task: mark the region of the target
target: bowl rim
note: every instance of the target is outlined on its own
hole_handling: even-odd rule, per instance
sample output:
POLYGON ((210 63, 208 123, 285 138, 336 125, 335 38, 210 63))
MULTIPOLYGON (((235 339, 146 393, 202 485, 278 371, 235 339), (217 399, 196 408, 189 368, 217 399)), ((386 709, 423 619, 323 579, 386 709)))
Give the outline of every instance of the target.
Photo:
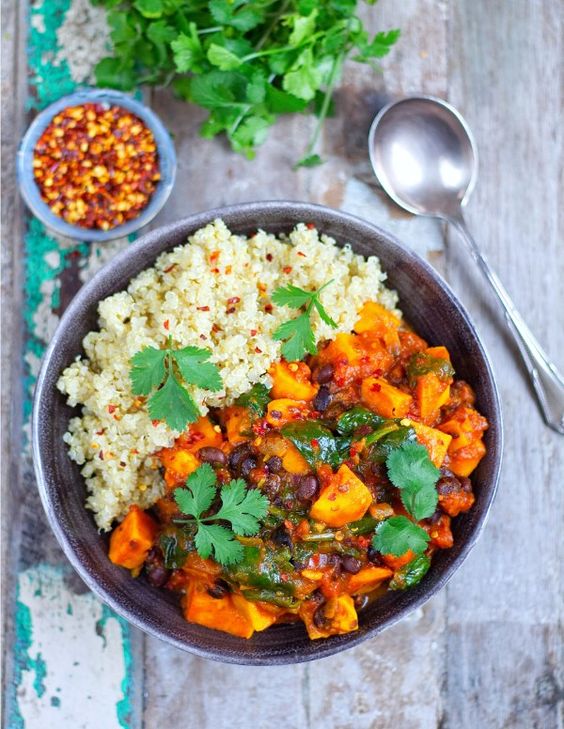
POLYGON ((48 228, 60 235, 68 238, 93 242, 103 242, 123 237, 133 233, 150 222, 159 213, 171 194, 176 177, 177 163, 175 148, 170 134, 159 117, 145 104, 129 95, 115 90, 83 87, 70 94, 60 98, 41 111, 30 124, 20 142, 16 156, 16 174, 20 193, 31 212, 48 228), (34 150, 38 140, 55 115, 67 107, 83 105, 87 103, 111 104, 127 109, 140 118, 153 134, 157 147, 161 178, 147 204, 134 219, 106 231, 102 230, 85 228, 69 223, 54 213, 42 199, 34 178, 32 165, 34 150))
MULTIPOLYGON (((312 203, 274 200, 242 203, 220 207, 197 213, 150 231, 136 241, 134 245, 121 251, 106 264, 79 290, 66 309, 45 352, 35 387, 31 428, 34 469, 41 501, 51 527, 65 555, 86 585, 95 595, 129 623, 148 634, 199 657, 227 663, 250 665, 284 665, 317 660, 356 646, 395 624, 420 607, 445 586, 466 559, 478 540, 488 519, 497 491, 503 456, 503 422, 499 394, 489 356, 468 314, 450 287, 431 265, 412 250, 402 245, 396 237, 370 222, 351 214, 312 203), (43 456, 40 450, 39 405, 46 392, 45 383, 52 356, 58 345, 58 335, 73 319, 75 312, 82 309, 99 280, 135 256, 140 247, 150 247, 160 238, 164 240, 177 230, 189 227, 192 233, 217 218, 222 218, 229 227, 229 217, 243 213, 250 213, 264 219, 272 212, 284 212, 301 222, 316 214, 323 214, 326 224, 346 222, 358 229, 364 229, 383 237, 388 245, 399 248, 410 261, 421 268, 445 292, 470 331, 486 368, 485 377, 491 389, 492 397, 490 418, 496 423, 496 454, 491 481, 473 532, 461 545, 459 553, 430 586, 411 602, 388 617, 381 625, 369 626, 361 633, 348 633, 344 641, 331 639, 315 642, 316 651, 303 656, 294 652, 274 655, 257 656, 226 654, 216 647, 202 649, 167 633, 161 626, 155 627, 149 621, 131 614, 83 565, 75 553, 67 535, 59 523, 44 476, 43 456)), ((170 249, 164 245, 155 257, 170 249)))

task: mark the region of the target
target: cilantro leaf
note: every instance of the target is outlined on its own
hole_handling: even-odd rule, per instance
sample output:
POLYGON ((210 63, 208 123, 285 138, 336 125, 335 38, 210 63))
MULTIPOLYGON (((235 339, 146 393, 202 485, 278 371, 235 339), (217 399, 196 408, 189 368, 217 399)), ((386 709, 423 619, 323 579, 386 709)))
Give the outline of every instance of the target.
POLYGON ((152 390, 160 385, 165 376, 165 362, 167 354, 165 350, 160 350, 153 347, 146 347, 131 358, 132 368, 130 372, 130 377, 132 385, 132 390, 135 395, 148 395, 152 390))
POLYGON ((244 548, 236 539, 234 534, 228 529, 222 526, 215 524, 200 524, 195 537, 195 545, 198 552, 203 559, 213 556, 216 561, 220 564, 225 565, 235 564, 241 560, 244 554, 244 548))
POLYGON ((310 155, 303 156, 294 166, 294 170, 300 167, 308 168, 318 166, 323 164, 323 160, 319 154, 314 154, 310 155))
POLYGON ((205 517, 201 515, 211 508, 217 492, 217 477, 211 465, 205 463, 188 477, 185 488, 175 489, 174 498, 181 512, 191 518, 174 520, 180 523, 195 523, 197 530, 194 539, 195 548, 201 557, 206 558, 213 556, 216 561, 223 565, 235 564, 243 558, 244 552, 243 546, 236 540, 236 535, 252 536, 258 532, 261 520, 267 515, 269 505, 268 498, 256 490, 248 490, 244 480, 240 479, 232 481, 220 490, 222 505, 216 513, 205 517), (218 523, 222 521, 231 523, 231 529, 218 523))
POLYGON ((140 12, 143 17, 148 18, 159 18, 163 13, 164 8, 163 5, 163 0, 135 0, 134 3, 135 8, 140 12))
POLYGON ((431 516, 436 508, 438 497, 435 486, 440 476, 440 471, 431 461, 427 450, 423 445, 411 442, 404 442, 400 447, 391 451, 386 459, 389 478, 394 485, 401 490, 402 502, 411 515, 418 520, 431 516))
POLYGON ((245 481, 241 479, 231 481, 227 486, 222 488, 220 493, 222 502, 222 506, 216 514, 214 518, 230 521, 234 532, 239 535, 246 536, 256 534, 259 528, 259 520, 266 516, 269 504, 268 499, 256 489, 247 491, 245 481))
POLYGON ((274 291, 271 298, 274 303, 296 309, 307 305, 306 311, 297 317, 281 324, 272 335, 273 339, 285 341, 280 352, 289 361, 301 359, 305 353, 316 354, 317 349, 310 321, 310 313, 314 307, 324 322, 336 329, 337 325, 323 307, 319 299, 320 292, 333 281, 331 280, 319 289, 312 292, 304 290, 291 284, 284 287, 280 287, 274 291))
POLYGON ((387 519, 378 526, 372 541, 372 547, 376 550, 384 554, 390 554, 396 556, 401 556, 410 549, 416 554, 422 553, 426 548, 430 538, 426 531, 414 523, 404 516, 395 516, 387 519))
POLYGON ((188 477, 185 488, 177 488, 174 492, 174 498, 180 510, 185 514, 199 518, 201 514, 209 509, 215 497, 216 491, 215 485, 217 481, 216 475, 211 465, 206 463, 202 465, 188 477))
POLYGON ((222 380, 216 365, 208 361, 211 355, 209 350, 191 346, 187 346, 182 349, 171 351, 172 356, 176 362, 183 377, 186 382, 211 391, 218 391, 222 389, 222 380))
POLYGON ((235 69, 243 63, 243 60, 226 48, 213 43, 208 47, 207 57, 211 64, 218 67, 220 70, 225 71, 235 69))
POLYGON ((148 403, 149 414, 152 420, 164 420, 171 429, 182 432, 188 423, 194 422, 200 417, 200 412, 192 397, 187 391, 177 380, 174 375, 169 374, 163 386, 149 398, 148 403))
POLYGON ((296 318, 283 323, 276 329, 272 336, 274 340, 283 340, 284 344, 282 345, 281 352, 284 358, 289 361, 293 361, 300 360, 306 352, 312 354, 316 354, 317 350, 308 312, 305 312, 296 318))
POLYGON ((202 63, 205 59, 204 53, 201 43, 197 35, 195 26, 192 22, 190 25, 190 35, 181 32, 176 39, 171 42, 171 48, 173 52, 173 56, 177 71, 182 73, 190 71, 195 72, 200 72, 204 69, 202 63))

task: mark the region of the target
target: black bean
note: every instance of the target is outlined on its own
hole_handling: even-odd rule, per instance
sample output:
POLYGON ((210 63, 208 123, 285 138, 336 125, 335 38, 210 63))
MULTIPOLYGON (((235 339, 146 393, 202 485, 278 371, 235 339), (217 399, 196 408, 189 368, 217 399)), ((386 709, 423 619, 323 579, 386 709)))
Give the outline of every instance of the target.
POLYGON ((252 456, 247 456, 242 462, 240 468, 240 473, 243 478, 247 478, 252 470, 256 467, 257 463, 256 459, 252 456))
POLYGON ((250 453, 250 447, 248 443, 242 443, 234 448, 229 457, 229 465, 230 469, 237 472, 242 462, 250 453))
POLYGON ((231 590, 229 584, 225 581, 219 578, 212 586, 208 587, 207 592, 211 597, 216 599, 220 599, 226 596, 231 590))
POLYGON ((369 604, 369 599, 368 595, 364 594, 365 595, 357 595, 353 598, 355 607, 358 612, 363 609, 369 604))
POLYGON ((321 629, 328 628, 329 622, 325 613, 325 604, 320 605, 315 611, 313 615, 313 621, 316 626, 321 629))
POLYGON ((209 463, 214 463, 218 464, 225 465, 227 460, 224 452, 218 448, 207 446, 199 449, 197 454, 199 459, 204 462, 209 463))
POLYGON ((290 549, 294 546, 291 538, 285 527, 281 525, 273 531, 271 537, 273 542, 277 545, 283 547, 289 547, 290 549))
POLYGON ((145 563, 145 572, 148 582, 155 587, 162 587, 169 579, 171 571, 164 566, 164 559, 161 550, 157 547, 153 547, 148 554, 145 563))
POLYGON ((324 412, 330 404, 331 399, 331 395, 328 388, 325 386, 321 386, 313 401, 313 405, 314 409, 320 412, 324 412))
POLYGON ((376 550, 371 546, 369 546, 367 552, 367 558, 372 564, 380 566, 384 564, 382 557, 380 552, 376 550))
POLYGON ((297 492, 297 498, 301 501, 308 501, 313 499, 317 493, 318 485, 318 479, 313 475, 305 475, 300 478, 299 486, 297 492))
POLYGON ((279 473, 282 469, 282 459, 278 456, 274 455, 267 460, 265 464, 268 468, 271 473, 279 473))
POLYGON ((334 371, 333 365, 328 363, 324 365, 317 371, 316 375, 316 379, 318 383, 323 384, 330 382, 333 377, 334 371))
POLYGON ((341 563, 343 570, 351 574, 356 574, 360 571, 361 567, 361 562, 354 557, 347 555, 341 557, 341 563))

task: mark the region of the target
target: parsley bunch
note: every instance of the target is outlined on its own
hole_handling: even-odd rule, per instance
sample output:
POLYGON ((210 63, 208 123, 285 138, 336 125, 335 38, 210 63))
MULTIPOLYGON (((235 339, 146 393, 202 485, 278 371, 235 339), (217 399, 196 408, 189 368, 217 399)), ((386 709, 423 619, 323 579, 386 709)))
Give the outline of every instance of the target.
POLYGON ((212 391, 222 390, 222 380, 216 365, 208 361, 211 355, 210 350, 189 346, 176 350, 172 350, 172 341, 169 336, 168 345, 165 349, 157 349, 153 347, 146 347, 131 358, 131 367, 130 375, 132 390, 135 395, 148 396, 148 408, 150 417, 154 420, 164 420, 171 429, 182 432, 188 424, 194 422, 200 417, 200 412, 191 394, 182 383, 182 379, 188 384, 212 391))
POLYGON ((268 499, 256 489, 247 490, 245 481, 241 479, 233 480, 220 490, 221 505, 214 515, 201 516, 209 510, 217 495, 217 477, 212 467, 208 464, 203 464, 188 477, 185 488, 177 488, 174 493, 175 500, 181 512, 191 518, 174 520, 179 523, 196 525, 195 542, 196 550, 202 558, 212 557, 221 565, 237 564, 244 557, 244 548, 235 536, 251 536, 257 533, 260 527, 260 521, 267 515, 269 504, 268 499), (218 522, 228 522, 232 525, 230 529, 218 522))
POLYGON ((293 285, 277 288, 272 295, 272 300, 275 304, 296 309, 305 307, 305 311, 297 317, 281 324, 272 335, 273 339, 283 341, 281 352, 284 358, 289 361, 300 360, 306 353, 317 354, 317 347, 311 326, 310 315, 315 307, 321 319, 333 328, 337 327, 336 322, 328 314, 321 303, 319 297, 321 293, 332 281, 332 279, 317 290, 310 292, 293 285))
POLYGON ((330 0, 320 3, 315 0, 216 0, 192 2, 188 0, 92 0, 93 4, 105 6, 113 44, 113 55, 102 60, 96 67, 97 85, 129 91, 142 84, 172 86, 177 96, 210 110, 200 132, 209 139, 224 131, 234 150, 252 158, 279 114, 314 110, 320 119, 304 155, 298 164, 310 166, 321 161, 315 150, 324 119, 330 111, 333 90, 340 76, 344 60, 349 57, 358 62, 376 65, 376 60, 386 55, 399 36, 399 30, 378 33, 371 38, 356 13, 358 0, 330 0))
MULTIPOLYGON (((426 448, 418 443, 404 442, 400 447, 391 451, 387 457, 386 463, 390 480, 400 491, 402 502, 407 512, 417 521, 431 516, 437 507, 438 495, 435 486, 441 473, 431 461, 426 448)), ((424 552, 429 541, 429 536, 425 530, 406 517, 401 515, 392 517, 382 522, 378 527, 372 541, 372 547, 383 553, 399 556, 410 550, 417 554, 424 552)))

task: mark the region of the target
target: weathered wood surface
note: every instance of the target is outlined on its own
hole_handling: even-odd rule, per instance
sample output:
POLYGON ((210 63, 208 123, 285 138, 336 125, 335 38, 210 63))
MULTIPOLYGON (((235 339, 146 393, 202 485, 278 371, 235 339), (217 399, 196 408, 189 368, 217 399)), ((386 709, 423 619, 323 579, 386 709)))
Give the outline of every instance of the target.
MULTIPOLYGON (((225 666, 192 658, 111 619, 70 574, 46 526, 35 494, 27 457, 20 462, 21 434, 19 415, 4 432, 8 439, 3 466, 4 525, 7 554, 5 612, 8 629, 5 645, 6 727, 180 727, 187 723, 203 728, 279 725, 300 729, 319 726, 364 729, 411 726, 420 729, 555 729, 562 726, 564 695, 562 669, 562 544, 564 440, 544 427, 492 299, 453 236, 445 247, 442 227, 434 221, 412 218, 386 202, 370 183, 365 143, 370 118, 388 97, 420 91, 446 97, 461 109, 475 131, 481 155, 481 178, 467 213, 468 223, 529 323, 560 367, 564 367, 564 271, 561 174, 562 164, 562 7, 558 0, 493 3, 486 0, 383 0, 363 13, 375 27, 402 27, 404 37, 379 76, 366 67, 349 66, 339 94, 338 115, 328 123, 324 137, 325 167, 293 173, 288 170, 306 140, 311 122, 303 117, 280 121, 252 164, 229 152, 221 141, 202 142, 196 134, 203 112, 173 101, 167 93, 153 93, 151 103, 174 133, 180 163, 177 187, 156 225, 199 210, 242 200, 283 198, 306 199, 355 212, 388 228, 430 260, 446 275, 473 317, 491 355, 501 391, 505 420, 505 463, 498 497, 482 539, 449 586, 410 618, 357 649, 313 664, 274 668, 225 666), (13 618, 17 569, 21 601, 29 607, 36 631, 26 664, 14 667, 13 618), (43 694, 32 683, 38 678, 40 647, 48 669, 43 694), (46 633, 59 630, 56 666, 52 666, 53 645, 46 633), (31 590, 42 578, 45 586, 38 596, 31 590)), ((14 90, 4 97, 6 163, 5 185, 3 355, 4 414, 17 413, 21 370, 22 212, 11 179, 11 156, 20 133, 25 87, 22 38, 17 35, 15 2, 6 4, 4 85, 14 90)), ((88 275, 117 246, 93 248, 81 277, 88 275)), ((81 276, 64 271, 61 298, 77 285, 81 276)), ((53 323, 51 311, 37 314, 46 338, 53 323)))

